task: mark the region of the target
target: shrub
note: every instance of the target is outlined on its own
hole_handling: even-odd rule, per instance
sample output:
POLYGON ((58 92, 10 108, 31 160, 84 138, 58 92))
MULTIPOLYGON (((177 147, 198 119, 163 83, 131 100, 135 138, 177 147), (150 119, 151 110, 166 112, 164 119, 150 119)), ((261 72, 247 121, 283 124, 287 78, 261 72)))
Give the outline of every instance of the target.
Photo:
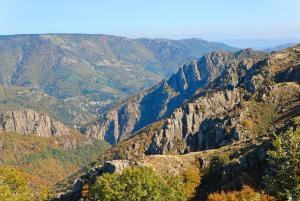
POLYGON ((171 201, 183 201, 183 183, 180 177, 178 177, 167 175, 163 177, 154 172, 151 168, 146 168, 134 167, 125 169, 121 174, 113 173, 115 174, 105 174, 97 178, 95 184, 90 187, 87 198, 85 200, 93 201, 97 200, 106 201, 171 201))
POLYGON ((85 184, 82 189, 81 194, 82 198, 86 198, 88 195, 89 190, 89 186, 86 184, 85 184))
POLYGON ((221 168, 229 164, 230 163, 230 159, 228 155, 229 154, 223 153, 219 153, 219 154, 212 157, 211 161, 211 165, 215 168, 221 168))
POLYGON ((199 108, 203 116, 204 114, 205 116, 205 105, 200 105, 200 108, 199 108))
POLYGON ((124 152, 116 152, 114 153, 113 154, 113 160, 125 160, 126 158, 126 156, 124 152))
POLYGON ((223 192, 219 193, 213 193, 208 196, 208 201, 275 201, 275 199, 269 196, 262 192, 263 193, 259 193, 255 191, 250 187, 245 185, 241 191, 226 192, 228 193, 223 192))
POLYGON ((242 123, 243 126, 247 128, 252 129, 254 126, 254 122, 253 121, 249 119, 245 119, 242 123))

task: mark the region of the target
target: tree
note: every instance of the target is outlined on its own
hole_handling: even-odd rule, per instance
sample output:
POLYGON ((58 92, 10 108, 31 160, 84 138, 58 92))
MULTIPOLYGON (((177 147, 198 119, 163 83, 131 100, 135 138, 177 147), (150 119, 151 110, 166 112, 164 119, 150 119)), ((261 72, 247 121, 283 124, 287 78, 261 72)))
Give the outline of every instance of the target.
POLYGON ((196 168, 192 166, 190 167, 182 173, 182 176, 184 184, 183 189, 183 193, 185 198, 190 199, 194 197, 196 193, 197 188, 200 184, 201 180, 201 176, 200 173, 199 168, 196 168))
POLYGON ((45 200, 49 196, 48 192, 46 188, 42 186, 32 185, 31 182, 31 177, 27 174, 15 168, 9 167, 0 167, 0 200, 7 201, 24 201, 41 200, 39 201, 45 200))
POLYGON ((126 168, 121 174, 113 173, 115 174, 104 174, 96 179, 95 184, 90 187, 86 200, 93 201, 99 201, 97 200, 106 201, 183 201, 183 183, 181 178, 176 176, 161 176, 149 168, 141 167, 126 168))
POLYGON ((268 163, 270 171, 264 178, 268 192, 273 195, 279 200, 300 200, 300 128, 299 126, 295 129, 291 128, 284 133, 280 135, 276 135, 272 143, 273 147, 272 149, 268 151, 268 163))

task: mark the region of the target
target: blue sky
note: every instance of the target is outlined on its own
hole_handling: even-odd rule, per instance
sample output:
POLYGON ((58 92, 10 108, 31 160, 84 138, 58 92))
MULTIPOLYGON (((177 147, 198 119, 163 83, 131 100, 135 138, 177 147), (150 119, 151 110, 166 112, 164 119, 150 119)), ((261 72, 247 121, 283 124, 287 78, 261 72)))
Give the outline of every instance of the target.
POLYGON ((247 39, 287 40, 291 39, 300 38, 300 0, 0 0, 0 35, 13 34, 46 33, 96 33, 118 35, 132 37, 171 38, 175 39, 182 38, 197 37, 210 40, 247 39))

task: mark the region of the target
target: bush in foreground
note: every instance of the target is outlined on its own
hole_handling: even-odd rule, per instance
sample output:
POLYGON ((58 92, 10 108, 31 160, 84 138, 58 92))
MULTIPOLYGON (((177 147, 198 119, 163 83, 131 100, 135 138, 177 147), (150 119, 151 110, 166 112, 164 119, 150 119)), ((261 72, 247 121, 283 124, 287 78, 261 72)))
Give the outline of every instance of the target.
POLYGON ((105 174, 97 178, 95 184, 91 186, 87 191, 86 187, 84 193, 86 196, 85 200, 90 201, 95 201, 99 200, 104 201, 169 201, 181 201, 185 200, 183 196, 183 182, 181 178, 176 176, 161 176, 150 168, 140 167, 126 168, 121 174, 113 173, 115 174, 105 174))

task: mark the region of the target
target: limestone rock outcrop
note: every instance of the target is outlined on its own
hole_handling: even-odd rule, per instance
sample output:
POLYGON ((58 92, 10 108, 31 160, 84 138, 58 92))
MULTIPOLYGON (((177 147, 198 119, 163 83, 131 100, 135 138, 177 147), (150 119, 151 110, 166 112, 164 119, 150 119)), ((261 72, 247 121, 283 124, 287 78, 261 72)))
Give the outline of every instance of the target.
POLYGON ((55 136, 68 135, 70 134, 70 130, 67 126, 45 114, 39 113, 32 110, 24 109, 20 109, 16 110, 10 110, 0 111, 0 133, 10 132, 14 132, 22 134, 36 134, 40 136, 50 137, 51 136, 55 136))
POLYGON ((202 90, 211 82, 220 76, 227 69, 231 66, 237 68, 242 64, 246 70, 252 67, 252 65, 263 58, 264 58, 265 54, 248 49, 234 53, 222 52, 214 52, 206 54, 197 61, 192 61, 186 64, 167 80, 164 80, 155 86, 145 91, 132 96, 118 104, 102 115, 97 120, 86 125, 81 128, 81 133, 85 134, 88 136, 105 140, 112 144, 116 144, 129 137, 134 133, 146 126, 167 116, 171 115, 174 110, 185 102, 193 97, 197 91, 202 90))

